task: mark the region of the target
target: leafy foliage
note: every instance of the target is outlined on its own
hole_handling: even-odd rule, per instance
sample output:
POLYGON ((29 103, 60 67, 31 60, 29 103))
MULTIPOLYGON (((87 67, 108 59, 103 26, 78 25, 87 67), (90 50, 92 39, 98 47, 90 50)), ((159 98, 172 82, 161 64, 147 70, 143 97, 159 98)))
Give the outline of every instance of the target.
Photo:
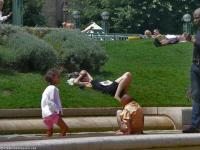
POLYGON ((57 61, 57 57, 52 46, 40 39, 30 34, 24 32, 18 31, 19 32, 9 34, 8 43, 8 45, 11 49, 13 53, 15 59, 14 60, 14 67, 19 70, 24 72, 31 71, 44 71, 51 67, 55 65, 57 61))
MULTIPOLYGON (((45 26, 46 22, 45 18, 42 14, 42 9, 44 2, 44 0, 23 0, 24 11, 23 22, 24 20, 24 25, 27 26, 45 26)), ((4 13, 6 14, 12 11, 12 0, 5 0, 4 3, 4 13)))
POLYGON ((44 0, 24 0, 24 25, 27 26, 44 26, 46 23, 45 17, 42 14, 42 9, 44 2, 44 0))
POLYGON ((101 16, 100 18, 100 13, 106 10, 110 12, 110 32, 117 32, 142 33, 146 29, 150 29, 159 28, 162 32, 167 33, 182 33, 182 16, 186 13, 192 14, 193 11, 200 6, 199 1, 197 0, 192 0, 188 1, 184 0, 129 0, 95 0, 97 1, 89 0, 74 0, 69 3, 70 11, 77 10, 81 10, 81 20, 82 24, 86 24, 92 20, 100 24, 101 16))
POLYGON ((98 43, 78 31, 72 31, 63 29, 61 30, 53 31, 48 34, 44 37, 44 40, 48 41, 49 43, 53 45, 54 49, 58 52, 60 62, 59 63, 64 65, 67 70, 69 71, 73 71, 81 69, 85 69, 91 71, 99 71, 102 65, 104 65, 107 59, 107 57, 106 53, 98 43))

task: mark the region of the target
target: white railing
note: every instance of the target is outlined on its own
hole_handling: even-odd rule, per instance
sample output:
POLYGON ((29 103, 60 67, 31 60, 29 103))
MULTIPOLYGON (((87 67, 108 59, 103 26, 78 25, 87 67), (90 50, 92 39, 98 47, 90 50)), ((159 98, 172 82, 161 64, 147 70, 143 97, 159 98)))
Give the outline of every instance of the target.
POLYGON ((128 40, 128 37, 131 36, 140 36, 142 39, 143 35, 137 34, 122 34, 118 33, 104 34, 90 33, 86 33, 86 35, 87 35, 93 39, 101 41, 108 41, 123 40, 128 40))

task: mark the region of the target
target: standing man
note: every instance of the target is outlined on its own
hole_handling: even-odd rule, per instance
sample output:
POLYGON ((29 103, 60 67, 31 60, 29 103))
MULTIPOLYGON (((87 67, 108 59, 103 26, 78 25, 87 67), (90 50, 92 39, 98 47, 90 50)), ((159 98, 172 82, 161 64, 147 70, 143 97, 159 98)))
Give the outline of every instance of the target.
POLYGON ((198 31, 197 31, 194 43, 193 58, 193 63, 191 67, 191 86, 192 104, 192 124, 190 127, 183 129, 183 133, 195 133, 200 132, 200 128, 199 130, 200 124, 200 8, 199 8, 195 10, 193 14, 194 22, 194 24, 198 27, 198 31))
POLYGON ((4 0, 0 0, 0 23, 1 23, 9 18, 12 14, 13 13, 10 13, 6 16, 2 16, 2 11, 4 3, 4 0))

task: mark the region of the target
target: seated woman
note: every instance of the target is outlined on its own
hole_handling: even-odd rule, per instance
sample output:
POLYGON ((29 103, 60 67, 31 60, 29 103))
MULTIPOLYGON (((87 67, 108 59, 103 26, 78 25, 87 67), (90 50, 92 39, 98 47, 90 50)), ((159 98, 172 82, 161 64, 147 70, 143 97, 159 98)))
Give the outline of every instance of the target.
POLYGON ((116 133, 119 134, 141 134, 143 133, 144 125, 144 113, 142 107, 135 101, 133 99, 130 95, 126 94, 121 98, 121 103, 123 106, 123 110, 118 110, 117 113, 117 120, 119 128, 119 131, 116 133))
POLYGON ((104 93, 108 94, 112 96, 120 102, 121 102, 121 97, 125 94, 126 94, 130 85, 132 80, 132 76, 130 72, 127 72, 120 77, 114 81, 108 81, 110 80, 99 82, 101 81, 94 80, 92 76, 85 70, 82 70, 79 74, 77 78, 74 79, 74 84, 77 85, 85 87, 92 88, 95 90, 102 91, 104 93))

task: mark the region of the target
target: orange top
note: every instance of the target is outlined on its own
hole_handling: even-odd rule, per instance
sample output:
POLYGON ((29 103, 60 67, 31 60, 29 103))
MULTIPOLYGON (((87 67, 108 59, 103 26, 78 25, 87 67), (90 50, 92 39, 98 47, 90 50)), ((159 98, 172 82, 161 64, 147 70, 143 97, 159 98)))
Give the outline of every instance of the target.
POLYGON ((132 133, 141 133, 143 131, 144 125, 144 119, 143 110, 139 104, 137 102, 133 101, 131 102, 126 105, 125 106, 120 116, 123 122, 127 124, 127 120, 131 120, 131 123, 132 133))

